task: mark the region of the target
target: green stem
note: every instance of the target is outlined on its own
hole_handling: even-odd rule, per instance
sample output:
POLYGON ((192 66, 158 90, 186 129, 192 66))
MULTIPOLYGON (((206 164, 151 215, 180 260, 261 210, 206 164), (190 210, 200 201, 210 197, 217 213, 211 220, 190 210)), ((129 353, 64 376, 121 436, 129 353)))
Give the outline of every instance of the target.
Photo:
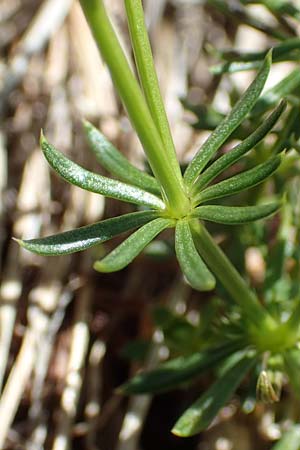
POLYGON ((162 99, 156 72, 154 65, 152 53, 145 22, 142 4, 141 0, 125 0, 125 4, 132 44, 139 76, 146 100, 153 119, 162 139, 167 154, 170 162, 178 178, 182 183, 182 177, 175 150, 166 113, 162 99))
POLYGON ((140 139, 154 174, 161 186, 163 195, 169 210, 176 217, 180 217, 186 214, 189 209, 189 201, 184 191, 181 183, 171 164, 165 151, 161 137, 157 129, 137 81, 134 76, 115 33, 108 17, 102 0, 80 0, 81 5, 102 56, 109 68, 115 86, 127 110, 130 119, 140 139))
POLYGON ((273 318, 268 313, 265 309, 259 302, 255 293, 251 291, 237 271, 220 248, 215 242, 204 226, 197 221, 194 220, 190 222, 194 241, 197 249, 211 270, 216 276, 232 297, 240 306, 246 315, 259 330, 270 331, 277 328, 277 324, 273 318))

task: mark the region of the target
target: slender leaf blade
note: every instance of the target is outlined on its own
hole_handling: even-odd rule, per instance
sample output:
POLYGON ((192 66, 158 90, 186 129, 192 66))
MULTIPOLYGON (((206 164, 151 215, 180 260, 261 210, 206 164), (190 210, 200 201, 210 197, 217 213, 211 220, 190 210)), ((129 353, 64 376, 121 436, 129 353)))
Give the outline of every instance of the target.
POLYGON ((179 220, 176 225, 175 234, 175 247, 177 258, 183 273, 190 284, 195 290, 205 291, 212 290, 215 286, 216 280, 205 264, 196 249, 193 241, 191 231, 187 220, 179 220))
POLYGON ((116 248, 100 261, 95 262, 94 267, 96 271, 109 273, 120 270, 127 266, 157 235, 165 229, 174 225, 174 220, 162 218, 158 218, 143 226, 130 236, 116 248))
POLYGON ((84 121, 84 127, 86 136, 90 147, 100 164, 108 171, 122 181, 138 187, 156 195, 160 195, 160 188, 155 178, 152 176, 140 170, 131 164, 123 154, 113 146, 99 130, 87 121, 84 121))
POLYGON ((51 256, 63 255, 81 251, 106 241, 122 233, 146 224, 148 222, 157 218, 157 211, 142 211, 127 214, 109 219, 86 226, 54 235, 38 239, 24 240, 15 239, 19 244, 26 249, 32 252, 40 255, 51 256))
POLYGON ((274 86, 265 92, 258 101, 251 112, 252 117, 256 116, 261 115, 266 111, 277 103, 284 97, 292 93, 295 89, 299 88, 300 84, 300 72, 298 68, 296 68, 279 82, 274 86))
POLYGON ((277 201, 269 204, 253 206, 239 207, 216 205, 206 205, 198 207, 194 210, 192 216, 200 219, 223 224, 230 225, 235 225, 247 223, 261 219, 265 218, 277 212, 281 205, 281 202, 277 201))
POLYGON ((219 158, 207 168, 199 178, 193 190, 195 193, 211 182, 215 178, 226 169, 236 162, 257 144, 263 139, 274 126, 286 107, 286 101, 282 101, 279 105, 261 125, 243 141, 227 153, 219 158))
POLYGON ((240 349, 244 344, 239 341, 229 342, 218 347, 213 347, 200 352, 195 353, 189 356, 181 357, 176 358, 161 364, 157 369, 140 373, 120 387, 120 391, 125 394, 136 394, 155 393, 170 390, 183 383, 185 383, 198 376, 203 372, 209 369, 219 363, 232 353, 240 349))
POLYGON ((208 138, 196 155, 190 163, 187 168, 184 175, 184 179, 187 184, 191 186, 211 158, 226 140, 240 124, 256 103, 259 96, 264 86, 269 73, 272 59, 271 52, 269 52, 266 57, 260 71, 254 80, 226 118, 221 123, 208 138))
POLYGON ((206 201, 223 197, 235 194, 243 190, 253 187, 267 179, 272 173, 274 173, 281 163, 281 156, 279 155, 269 159, 265 162, 255 167, 216 184, 208 187, 198 194, 195 198, 195 203, 199 204, 206 201))
POLYGON ((173 433, 179 436, 186 437, 196 434, 207 428, 220 409, 228 402, 244 377, 254 364, 256 360, 253 354, 249 355, 245 355, 242 351, 240 360, 234 365, 228 368, 226 372, 190 407, 186 411, 179 419, 172 430, 173 433))
POLYGON ((41 146, 44 154, 51 167, 63 178, 70 183, 89 191, 120 200, 146 206, 157 209, 164 209, 165 205, 163 201, 157 197, 141 189, 91 172, 83 168, 70 160, 60 152, 53 146, 47 142, 46 138, 42 134, 41 139, 41 146))

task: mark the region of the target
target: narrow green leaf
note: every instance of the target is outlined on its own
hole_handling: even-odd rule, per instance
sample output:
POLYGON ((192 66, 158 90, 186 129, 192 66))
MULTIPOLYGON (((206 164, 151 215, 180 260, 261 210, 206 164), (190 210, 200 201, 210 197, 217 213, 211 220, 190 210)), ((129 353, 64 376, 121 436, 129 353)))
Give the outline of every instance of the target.
POLYGON ((110 253, 100 261, 95 262, 94 269, 100 272, 112 272, 120 270, 127 266, 157 235, 165 229, 174 225, 174 220, 162 218, 158 218, 143 226, 134 233, 110 253))
POLYGON ((157 369, 150 371, 140 373, 120 387, 120 391, 125 394, 138 394, 153 393, 170 390, 183 383, 185 383, 198 376, 207 370, 224 360, 227 356, 240 349, 245 344, 238 341, 223 344, 221 347, 210 348, 200 352, 195 353, 190 356, 184 357, 179 357, 161 364, 157 369))
POLYGON ((157 76, 152 55, 152 53, 144 17, 142 2, 141 0, 125 0, 125 5, 128 22, 129 30, 139 77, 148 106, 157 129, 159 132, 169 161, 174 171, 181 183, 182 177, 179 164, 177 159, 174 145, 169 125, 160 90, 157 76))
POLYGON ((175 247, 176 253, 181 269, 191 286, 195 289, 202 291, 212 290, 215 286, 215 279, 200 256, 195 247, 192 237, 191 231, 187 220, 179 220, 176 225, 175 238, 175 247))
POLYGON ((260 18, 249 13, 247 9, 243 6, 241 0, 239 3, 233 2, 226 0, 207 0, 205 2, 221 11, 225 15, 229 16, 231 21, 234 19, 237 23, 247 25, 252 28, 256 29, 276 39, 283 40, 289 37, 285 30, 281 31, 281 27, 275 26, 269 26, 265 21, 261 21, 260 18))
POLYGON ((270 108, 277 104, 282 98, 290 94, 296 89, 300 86, 300 72, 298 67, 285 77, 278 83, 270 89, 266 91, 258 101, 251 112, 251 116, 261 115, 265 112, 270 108))
POLYGON ((274 126, 286 107, 286 101, 282 101, 276 109, 263 122, 257 129, 242 142, 236 146, 230 151, 219 158, 207 168, 199 178, 192 191, 195 193, 211 182, 215 178, 222 172, 236 162, 257 144, 261 141, 274 126))
POLYGON ((253 366, 256 360, 253 354, 245 356, 244 352, 243 352, 238 362, 227 370, 194 404, 186 410, 176 423, 172 431, 176 435, 183 437, 191 436, 198 433, 207 428, 218 412, 229 400, 247 373, 253 366))
POLYGON ((299 450, 300 446, 300 426, 298 425, 293 425, 289 430, 285 432, 280 440, 273 446, 271 450, 299 450))
POLYGON ((83 168, 70 160, 51 145, 47 141, 43 135, 41 135, 41 146, 44 154, 51 167, 63 178, 70 183, 80 187, 83 189, 109 197, 115 198, 119 200, 125 201, 141 205, 145 205, 157 209, 165 209, 165 205, 163 201, 152 194, 138 188, 91 172, 83 168))
POLYGON ((109 219, 90 225, 79 228, 54 235, 39 239, 23 240, 15 239, 21 246, 30 251, 42 255, 51 256, 68 254, 84 250, 88 248, 106 241, 122 233, 143 225, 148 222, 157 218, 157 211, 142 211, 127 214, 109 219))
POLYGON ((221 75, 227 73, 231 74, 233 73, 252 70, 257 70, 261 66, 261 62, 259 61, 251 61, 247 62, 227 62, 223 64, 215 65, 210 67, 210 72, 215 75, 221 75))
POLYGON ((299 21, 300 17, 300 9, 296 7, 296 3, 295 1, 295 5, 289 0, 261 0, 260 3, 264 4, 270 11, 277 15, 288 15, 292 17, 297 20, 298 19, 299 21))
MULTIPOLYGON (((218 51, 217 53, 219 57, 226 61, 224 64, 214 66, 210 68, 210 71, 215 74, 232 73, 247 70, 256 69, 260 66, 260 61, 264 59, 268 51, 267 50, 256 52, 250 52, 228 51, 218 51)), ((294 38, 286 39, 273 47, 273 63, 290 60, 299 60, 300 39, 296 37, 294 38)))
POLYGON ((291 385, 295 394, 298 399, 300 398, 300 379, 299 375, 300 371, 300 349, 298 348, 291 348, 293 349, 289 349, 282 355, 284 356, 285 368, 291 385))
POLYGON ((270 176, 277 169, 281 162, 281 156, 278 155, 251 169, 236 175, 230 178, 208 187, 198 194, 195 198, 195 204, 203 203, 209 200, 225 197, 226 196, 235 194, 243 190, 248 189, 262 182, 270 176))
MULTIPOLYGON (((256 52, 252 51, 248 52, 247 51, 225 50, 218 51, 218 56, 223 59, 229 62, 250 62, 262 60, 264 59, 269 49, 265 50, 256 52)), ((293 50, 300 50, 300 41, 299 37, 294 37, 289 39, 285 39, 284 41, 280 42, 273 46, 273 63, 283 56, 285 56, 289 52, 293 50)))
POLYGON ((240 124, 255 104, 264 86, 269 73, 272 59, 271 52, 269 52, 257 76, 241 98, 236 104, 229 114, 213 132, 206 141, 190 163, 185 172, 184 177, 187 184, 191 186, 211 158, 226 140, 240 124))
POLYGON ((271 148, 270 151, 271 154, 277 154, 286 149, 290 149, 292 145, 292 137, 295 131, 298 133, 299 128, 300 114, 300 110, 299 105, 293 105, 289 110, 285 117, 284 121, 282 121, 282 125, 278 132, 278 137, 277 139, 271 148))
POLYGON ((238 224, 247 223, 261 219, 269 216, 277 211, 281 207, 281 202, 275 202, 270 204, 253 206, 241 207, 236 207, 217 205, 208 205, 197 207, 193 212, 192 216, 204 220, 230 225, 238 224))
POLYGON ((156 195, 160 195, 160 188, 155 178, 152 176, 140 170, 131 164, 124 155, 111 144, 100 131, 87 121, 84 121, 84 127, 87 139, 91 148, 100 164, 108 171, 122 181, 152 193, 156 195))

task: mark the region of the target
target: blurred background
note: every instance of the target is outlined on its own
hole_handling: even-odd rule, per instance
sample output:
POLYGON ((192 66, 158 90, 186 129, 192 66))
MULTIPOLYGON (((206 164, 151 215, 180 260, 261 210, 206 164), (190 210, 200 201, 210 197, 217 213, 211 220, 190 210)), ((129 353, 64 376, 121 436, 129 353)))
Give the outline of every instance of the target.
MULTIPOLYGON (((203 308, 214 294, 194 293, 182 278, 167 234, 120 273, 105 275, 93 272, 92 262, 118 243, 118 239, 95 249, 69 256, 45 258, 34 255, 19 248, 11 237, 28 238, 48 235, 130 211, 130 207, 67 184, 50 171, 39 148, 39 135, 42 128, 50 142, 81 165, 94 171, 100 170, 84 139, 81 121, 84 117, 97 126, 137 166, 144 167, 143 153, 119 100, 116 96, 108 72, 98 54, 78 2, 73 0, 0 0, 0 216, 1 285, 0 292, 0 448, 11 450, 151 450, 154 446, 158 450, 251 450, 269 449, 281 433, 274 422, 274 411, 262 406, 246 416, 239 413, 237 399, 224 409, 209 430, 193 438, 181 439, 171 435, 169 430, 183 410, 210 381, 209 377, 203 378, 196 386, 153 397, 145 396, 129 399, 118 394, 116 388, 142 367, 150 367, 180 350, 181 338, 176 335, 176 320, 193 325, 198 319, 200 301, 203 308), (168 338, 156 326, 170 320, 165 304, 174 315, 168 338)), ((161 87, 178 155, 183 166, 188 162, 213 127, 253 78, 253 70, 227 75, 209 69, 221 62, 216 49, 264 50, 284 37, 299 37, 299 23, 289 15, 272 14, 263 2, 179 0, 144 0, 144 7, 161 87), (209 118, 207 123, 201 123, 202 117, 209 118)), ((106 4, 130 59, 131 55, 123 3, 121 0, 108 0, 106 4)), ((264 271, 264 262, 253 246, 246 254, 245 271, 254 284, 260 284, 264 271)), ((296 63, 286 61, 273 67, 267 86, 272 86, 290 72, 296 63)), ((215 235, 218 242, 226 241, 226 231, 216 227, 215 235)))

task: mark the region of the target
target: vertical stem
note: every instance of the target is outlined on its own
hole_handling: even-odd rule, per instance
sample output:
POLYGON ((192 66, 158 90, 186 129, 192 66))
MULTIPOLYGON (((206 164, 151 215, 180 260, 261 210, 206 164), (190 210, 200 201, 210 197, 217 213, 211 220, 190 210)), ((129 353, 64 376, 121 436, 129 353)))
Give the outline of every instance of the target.
POLYGON ((185 214, 189 207, 189 201, 166 153, 159 133, 153 120, 138 83, 133 74, 108 17, 102 0, 80 0, 81 5, 102 56, 109 68, 115 86, 127 110, 130 119, 139 137, 145 151, 154 174, 161 186, 165 200, 169 208, 174 215, 180 216, 185 214))
POLYGON ((175 150, 166 113, 162 99, 157 76, 154 64, 149 38, 147 33, 142 4, 141 0, 125 0, 125 4, 127 15, 129 28, 137 67, 141 83, 147 103, 156 126, 159 132, 170 162, 180 182, 182 183, 182 177, 175 150))
POLYGON ((194 240, 197 249, 211 270, 217 277, 235 301, 245 311, 246 315, 258 329, 270 330, 275 329, 277 325, 274 319, 268 313, 265 309, 259 302, 255 293, 251 291, 237 271, 204 227, 198 221, 194 220, 190 222, 194 240))

